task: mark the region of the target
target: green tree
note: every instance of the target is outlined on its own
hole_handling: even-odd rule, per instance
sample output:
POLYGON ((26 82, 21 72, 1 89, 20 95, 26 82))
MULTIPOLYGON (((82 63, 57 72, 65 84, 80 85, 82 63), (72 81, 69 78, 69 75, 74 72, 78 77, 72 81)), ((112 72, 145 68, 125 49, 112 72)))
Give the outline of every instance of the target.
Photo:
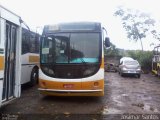
POLYGON ((152 30, 151 32, 154 38, 160 41, 160 33, 155 30, 152 30))
POLYGON ((129 9, 121 7, 119 7, 117 11, 113 14, 116 16, 120 16, 120 17, 122 21, 123 26, 127 32, 127 36, 128 38, 137 42, 139 39, 141 44, 142 50, 143 52, 143 46, 142 39, 146 37, 148 31, 149 33, 150 31, 150 27, 155 25, 155 20, 150 17, 150 15, 145 13, 138 10, 133 9, 129 9))
POLYGON ((105 56, 110 56, 114 57, 119 56, 119 52, 115 45, 112 43, 110 43, 110 47, 106 49, 104 49, 104 52, 105 56))
POLYGON ((140 65, 141 65, 142 69, 144 72, 147 71, 151 71, 152 63, 153 52, 151 51, 147 51, 133 50, 128 50, 127 52, 128 56, 133 58, 139 61, 140 65))

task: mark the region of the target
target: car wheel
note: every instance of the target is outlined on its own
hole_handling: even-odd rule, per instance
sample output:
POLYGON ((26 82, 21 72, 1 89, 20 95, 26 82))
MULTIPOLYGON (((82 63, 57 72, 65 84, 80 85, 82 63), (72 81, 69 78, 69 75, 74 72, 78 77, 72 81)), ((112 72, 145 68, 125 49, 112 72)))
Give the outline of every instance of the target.
POLYGON ((136 76, 139 78, 142 76, 139 74, 136 76))
POLYGON ((123 76, 123 73, 121 72, 120 71, 120 76, 124 77, 123 76))

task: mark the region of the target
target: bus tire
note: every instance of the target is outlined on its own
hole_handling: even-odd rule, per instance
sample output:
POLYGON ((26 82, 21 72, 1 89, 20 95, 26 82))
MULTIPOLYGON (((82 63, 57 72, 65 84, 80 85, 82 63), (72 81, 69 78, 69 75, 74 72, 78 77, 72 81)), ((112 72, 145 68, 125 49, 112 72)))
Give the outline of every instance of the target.
POLYGON ((38 82, 38 68, 36 67, 34 67, 31 73, 30 80, 30 86, 33 86, 37 84, 38 82))

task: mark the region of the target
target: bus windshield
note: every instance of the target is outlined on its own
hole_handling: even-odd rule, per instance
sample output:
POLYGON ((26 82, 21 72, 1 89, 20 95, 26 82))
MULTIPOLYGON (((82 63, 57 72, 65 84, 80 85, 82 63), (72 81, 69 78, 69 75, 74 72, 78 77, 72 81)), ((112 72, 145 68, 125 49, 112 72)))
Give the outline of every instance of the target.
POLYGON ((42 39, 41 63, 47 63, 61 64, 66 64, 79 63, 77 64, 84 63, 95 63, 100 62, 100 57, 101 55, 100 50, 101 52, 100 45, 100 33, 58 33, 54 34, 49 34, 42 39))

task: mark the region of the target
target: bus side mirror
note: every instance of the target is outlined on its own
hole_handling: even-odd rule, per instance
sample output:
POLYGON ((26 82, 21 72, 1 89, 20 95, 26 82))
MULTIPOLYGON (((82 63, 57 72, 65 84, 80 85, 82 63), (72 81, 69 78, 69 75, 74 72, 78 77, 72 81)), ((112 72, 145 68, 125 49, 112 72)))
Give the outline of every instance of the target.
POLYGON ((107 36, 105 39, 105 45, 106 47, 110 47, 110 40, 107 36))

